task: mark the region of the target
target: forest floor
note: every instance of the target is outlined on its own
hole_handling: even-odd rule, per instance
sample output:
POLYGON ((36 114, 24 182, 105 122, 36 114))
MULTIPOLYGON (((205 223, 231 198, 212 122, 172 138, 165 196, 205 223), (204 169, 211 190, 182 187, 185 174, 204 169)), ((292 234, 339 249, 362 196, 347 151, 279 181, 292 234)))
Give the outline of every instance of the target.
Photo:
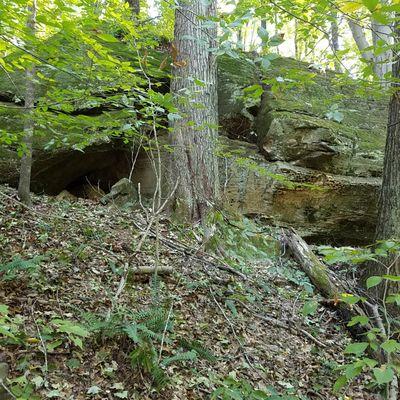
MULTIPOLYGON (((28 210, 19 203, 13 189, 3 186, 0 190, 0 375, 9 367, 5 385, 15 398, 28 399, 56 398, 61 399, 209 399, 218 388, 223 399, 234 399, 237 392, 248 393, 243 399, 263 398, 257 389, 282 395, 282 399, 376 399, 367 389, 368 375, 347 387, 346 396, 333 394, 332 389, 340 366, 345 363, 343 351, 351 339, 333 311, 318 303, 314 313, 304 312, 310 299, 317 299, 307 278, 296 269, 293 261, 278 254, 260 262, 248 263, 244 271, 246 279, 218 267, 218 262, 196 249, 199 245, 194 238, 189 240, 184 230, 175 229, 166 219, 160 222, 158 241, 153 229, 144 241, 140 253, 136 251, 147 223, 142 211, 123 211, 81 198, 75 202, 59 201, 47 196, 33 196, 33 208, 28 210), (157 264, 160 272, 169 267, 174 271, 156 278, 131 271, 138 267, 153 267, 157 264), (131 269, 124 290, 117 292, 127 268, 131 269)), ((0 398, 8 398, 4 390, 0 398)))

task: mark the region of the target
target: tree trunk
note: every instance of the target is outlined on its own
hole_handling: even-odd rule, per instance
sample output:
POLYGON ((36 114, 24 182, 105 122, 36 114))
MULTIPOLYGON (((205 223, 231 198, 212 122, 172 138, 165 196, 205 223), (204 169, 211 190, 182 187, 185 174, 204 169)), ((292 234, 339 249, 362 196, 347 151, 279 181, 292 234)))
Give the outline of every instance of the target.
MULTIPOLYGON (((25 90, 25 113, 23 145, 24 145, 24 152, 21 159, 18 192, 19 197, 23 203, 29 206, 31 205, 30 187, 32 160, 33 143, 34 125, 34 104, 35 92, 34 88, 35 70, 35 66, 32 65, 27 67, 25 74, 26 83, 25 90)), ((29 8, 30 14, 27 24, 27 27, 31 35, 35 35, 36 23, 36 13, 37 11, 36 0, 33 0, 32 4, 29 8)))
MULTIPOLYGON (((376 231, 376 240, 400 239, 400 119, 400 84, 394 81, 393 86, 396 90, 392 96, 389 107, 389 113, 384 163, 383 177, 378 210, 378 219, 376 231)), ((381 263, 374 263, 369 266, 368 271, 368 276, 383 274, 400 275, 400 268, 399 255, 395 254, 387 259, 383 259, 381 263)), ((392 75, 397 82, 400 77, 400 60, 399 57, 393 65, 392 75)), ((390 282, 388 293, 397 293, 400 288, 399 282, 390 282)), ((384 285, 382 284, 377 287, 377 293, 382 299, 384 295, 384 285)), ((397 27, 395 34, 396 43, 400 43, 400 27, 397 27)))
MULTIPOLYGON (((352 317, 359 315, 365 315, 363 310, 358 304, 350 305, 339 300, 342 293, 349 293, 349 288, 345 287, 333 274, 326 265, 322 263, 309 247, 305 241, 296 233, 294 229, 288 229, 283 232, 281 241, 290 255, 291 253, 303 271, 308 277, 312 283, 321 294, 324 297, 335 306, 344 322, 349 322, 352 317)), ((352 333, 360 334, 359 326, 352 329, 352 333)))
POLYGON ((295 59, 297 60, 301 60, 301 53, 299 45, 298 34, 298 21, 296 18, 294 21, 294 41, 295 55, 295 59))
MULTIPOLYGON (((351 19, 348 19, 348 24, 352 33, 353 38, 364 59, 365 60, 372 63, 374 72, 380 79, 383 79, 385 75, 391 70, 391 62, 392 54, 391 50, 384 51, 383 53, 376 56, 374 54, 371 50, 365 50, 366 48, 371 47, 367 39, 364 31, 362 27, 351 19)), ((371 22, 373 45, 375 47, 379 47, 379 41, 382 41, 386 44, 391 44, 392 32, 390 26, 382 24, 371 18, 371 22)))
MULTIPOLYGON (((379 47, 383 46, 390 45, 392 40, 392 31, 390 26, 382 24, 378 22, 372 18, 371 22, 373 43, 374 47, 379 47), (378 42, 384 42, 381 44, 378 42)), ((391 50, 387 50, 374 57, 374 72, 379 78, 383 79, 388 72, 391 72, 391 64, 392 54, 391 50)))
POLYGON ((339 29, 337 17, 337 13, 333 13, 332 18, 330 30, 330 44, 334 57, 334 67, 336 72, 341 72, 341 65, 338 60, 337 57, 337 53, 340 49, 339 38, 339 29))
POLYGON ((265 31, 267 28, 267 23, 266 19, 262 19, 261 22, 261 26, 265 31))
POLYGON ((132 17, 135 18, 140 12, 140 0, 127 0, 127 2, 129 5, 132 12, 132 17))
POLYGON ((199 220, 203 221, 208 211, 217 201, 219 197, 219 184, 218 167, 216 151, 218 134, 216 59, 210 49, 216 47, 216 40, 217 32, 216 27, 203 27, 205 19, 216 16, 216 0, 205 2, 198 0, 184 0, 179 3, 175 16, 175 36, 174 45, 177 55, 173 65, 172 74, 171 90, 181 118, 172 120, 169 141, 173 149, 171 156, 171 167, 169 173, 170 186, 175 186, 176 179, 180 181, 174 198, 175 211, 187 220, 199 220))
POLYGON ((352 33, 353 38, 364 60, 368 62, 373 62, 374 56, 372 51, 370 50, 365 50, 371 45, 369 44, 362 26, 361 26, 350 19, 348 19, 348 24, 350 29, 352 33))

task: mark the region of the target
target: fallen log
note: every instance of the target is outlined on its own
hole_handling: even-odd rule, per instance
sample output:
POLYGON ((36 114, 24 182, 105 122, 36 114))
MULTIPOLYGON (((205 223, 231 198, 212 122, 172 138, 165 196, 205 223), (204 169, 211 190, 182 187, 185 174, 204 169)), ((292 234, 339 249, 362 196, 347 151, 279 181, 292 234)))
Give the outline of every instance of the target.
MULTIPOLYGON (((342 282, 340 282, 324 263, 320 261, 307 244, 296 232, 293 228, 284 231, 280 242, 288 249, 303 271, 309 278, 320 294, 335 306, 341 318, 347 323, 355 316, 366 316, 365 310, 357 304, 350 305, 340 300, 343 293, 349 293, 349 288, 346 288, 342 282)), ((355 334, 361 334, 368 330, 368 326, 361 329, 359 324, 348 329, 355 334)))
POLYGON ((165 265, 161 266, 157 266, 159 267, 153 266, 137 266, 130 268, 130 272, 137 275, 147 275, 156 273, 160 275, 164 275, 173 273, 174 269, 170 266, 166 266, 165 265))
MULTIPOLYGON (((355 316, 368 316, 362 307, 357 304, 350 305, 340 300, 340 295, 349 291, 331 272, 326 265, 322 263, 309 247, 305 241, 291 228, 283 232, 282 242, 291 252, 301 268, 321 294, 335 305, 339 314, 346 324, 355 316)), ((382 342, 388 339, 386 328, 384 326, 376 304, 366 300, 364 304, 369 308, 370 323, 362 327, 358 325, 347 327, 352 334, 363 335, 372 328, 376 327, 381 331, 382 337, 382 342)), ((395 400, 399 398, 398 378, 395 374, 393 380, 388 385, 388 400, 395 400)), ((370 352, 381 363, 388 363, 391 356, 396 358, 396 355, 385 354, 378 350, 370 352)))

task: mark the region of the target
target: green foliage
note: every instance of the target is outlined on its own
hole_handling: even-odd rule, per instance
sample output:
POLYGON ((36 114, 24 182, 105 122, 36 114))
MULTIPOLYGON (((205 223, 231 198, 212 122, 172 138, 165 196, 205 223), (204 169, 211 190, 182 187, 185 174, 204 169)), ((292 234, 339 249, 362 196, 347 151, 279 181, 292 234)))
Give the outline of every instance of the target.
MULTIPOLYGON (((369 373, 374 385, 386 391, 386 385, 391 383, 396 376, 400 375, 400 369, 394 360, 400 352, 400 343, 398 339, 398 331, 392 329, 392 321, 387 311, 387 304, 400 304, 400 298, 399 293, 388 293, 388 282, 400 282, 400 276, 385 274, 368 277, 366 281, 366 288, 370 289, 380 285, 385 285, 385 297, 383 306, 377 311, 378 315, 371 317, 364 315, 354 316, 347 325, 351 327, 359 325, 366 329, 364 341, 351 343, 344 350, 344 354, 353 357, 353 361, 340 368, 343 372, 337 380, 333 389, 338 392, 362 373, 369 373), (370 355, 375 351, 383 355, 378 359, 371 359, 370 355), (377 318, 382 321, 377 324, 377 318), (396 357, 391 356, 396 353, 396 357)), ((356 249, 348 247, 340 248, 320 247, 320 251, 325 257, 325 261, 330 264, 340 263, 349 264, 357 264, 369 261, 375 261, 383 265, 386 257, 398 255, 400 250, 400 242, 392 240, 378 241, 375 245, 364 248, 356 249)), ((344 293, 340 296, 340 300, 350 305, 366 302, 367 298, 351 294, 344 293)))
POLYGON ((214 228, 215 232, 207 244, 207 247, 218 254, 222 254, 225 261, 229 264, 237 268, 244 269, 250 262, 262 262, 270 259, 275 255, 276 249, 276 242, 271 236, 271 231, 264 227, 261 227, 251 220, 245 217, 230 215, 217 211, 209 215, 209 219, 208 224, 214 228))
POLYGON ((199 358, 203 358, 209 361, 216 361, 215 356, 199 342, 195 340, 189 340, 180 337, 176 338, 173 330, 174 316, 170 308, 164 306, 161 296, 161 282, 158 276, 153 276, 150 283, 151 289, 151 302, 148 308, 134 312, 123 308, 117 308, 107 319, 91 314, 84 315, 89 331, 100 334, 101 337, 118 337, 118 340, 129 339, 130 347, 128 354, 132 368, 141 370, 143 374, 149 377, 157 389, 160 389, 168 383, 169 379, 165 369, 172 364, 191 362, 195 361, 199 358), (165 347, 168 347, 168 355, 166 355, 165 347))
POLYGON ((3 304, 0 304, 0 344, 20 344, 24 342, 26 335, 23 329, 23 319, 20 317, 11 317, 9 314, 9 307, 3 304))
POLYGON ((228 377, 218 382, 218 387, 211 393, 211 400, 298 400, 299 398, 293 395, 279 395, 274 388, 269 388, 266 390, 255 389, 251 384, 251 383, 245 380, 239 380, 234 373, 230 373, 228 377))
MULTIPOLYGON (((66 346, 71 344, 75 345, 81 349, 83 348, 83 339, 88 339, 89 333, 82 325, 70 320, 64 319, 53 319, 48 323, 39 319, 35 321, 37 326, 38 331, 35 337, 30 337, 26 331, 25 324, 25 320, 20 316, 11 316, 8 306, 0 303, 0 346, 12 345, 16 345, 24 347, 28 355, 32 345, 39 346, 40 351, 44 352, 51 352, 58 347, 62 345, 66 346), (44 350, 43 346, 47 347, 44 350)), ((44 379, 39 375, 32 375, 29 369, 33 366, 29 362, 29 355, 17 369, 27 371, 23 374, 6 380, 9 389, 15 398, 23 400, 36 400, 40 398, 34 392, 43 385, 44 379)), ((39 369, 37 365, 32 369, 38 369, 47 374, 46 365, 44 365, 39 369)))
POLYGON ((4 264, 0 264, 0 276, 2 280, 7 281, 13 280, 19 277, 27 275, 28 276, 35 274, 39 270, 40 263, 43 259, 43 257, 36 257, 29 259, 24 260, 19 256, 15 256, 12 261, 4 264))
POLYGON ((344 115, 339 109, 339 105, 337 104, 333 104, 330 108, 328 112, 326 113, 326 117, 331 120, 341 123, 344 117, 344 115))
POLYGON ((282 277, 293 284, 303 288, 307 294, 311 294, 314 292, 314 288, 306 274, 302 271, 297 268, 290 260, 285 260, 281 258, 278 262, 274 263, 268 270, 269 274, 277 275, 282 277))
POLYGON ((360 264, 369 261, 377 260, 382 257, 387 257, 392 254, 395 254, 400 251, 400 241, 388 240, 386 241, 378 241, 375 245, 362 248, 345 247, 335 248, 328 246, 319 246, 318 250, 324 257, 324 261, 329 264, 345 263, 352 264, 360 264))

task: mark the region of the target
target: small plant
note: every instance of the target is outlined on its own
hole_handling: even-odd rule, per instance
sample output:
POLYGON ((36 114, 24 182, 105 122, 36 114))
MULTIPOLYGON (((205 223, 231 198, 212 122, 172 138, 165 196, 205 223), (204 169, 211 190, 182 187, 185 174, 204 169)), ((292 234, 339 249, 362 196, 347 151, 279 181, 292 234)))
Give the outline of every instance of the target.
POLYGON ((23 274, 31 275, 37 272, 39 268, 40 264, 44 257, 36 257, 29 259, 24 260, 19 256, 15 256, 13 260, 7 263, 3 264, 0 263, 0 278, 5 281, 13 280, 19 277, 23 274))
POLYGON ((139 369, 150 378, 158 389, 162 388, 169 381, 165 370, 169 365, 189 361, 194 361, 199 357, 209 360, 215 360, 214 356, 198 342, 179 338, 174 342, 170 337, 173 333, 174 316, 170 308, 163 305, 160 298, 160 280, 156 277, 152 278, 152 302, 148 308, 137 312, 117 308, 107 320, 100 319, 92 315, 85 315, 91 331, 96 331, 108 337, 119 336, 124 336, 129 339, 130 343, 129 359, 133 368, 139 369), (171 355, 165 357, 162 352, 167 345, 171 355))
POLYGON ((298 400, 299 398, 293 395, 279 395, 274 388, 265 389, 267 390, 256 389, 246 380, 239 380, 234 373, 230 373, 228 377, 218 382, 218 387, 211 393, 211 400, 298 400))
POLYGON ((340 123, 342 122, 344 118, 344 114, 339 110, 339 105, 337 104, 333 104, 325 115, 329 120, 332 120, 337 122, 340 123))
MULTIPOLYGON (((387 309, 388 305, 395 307, 400 305, 400 294, 388 291, 388 282, 400 282, 400 277, 389 273, 392 265, 385 267, 388 273, 369 277, 366 282, 367 290, 381 284, 385 285, 381 308, 371 303, 365 297, 344 293, 337 299, 352 306, 357 303, 364 304, 370 315, 355 315, 348 324, 349 327, 360 325, 365 331, 363 341, 350 343, 343 352, 353 360, 339 369, 343 372, 334 385, 334 389, 337 393, 350 382, 363 373, 368 373, 371 378, 371 386, 380 388, 387 399, 391 399, 398 395, 392 391, 392 384, 397 388, 397 378, 400 374, 400 367, 397 360, 400 353, 399 330, 394 328, 398 324, 390 317, 387 309)), ((361 249, 355 249, 347 247, 337 249, 325 247, 319 249, 325 256, 325 261, 331 264, 339 263, 357 264, 368 261, 374 261, 384 266, 382 258, 395 256, 395 263, 400 250, 400 242, 392 241, 380 241, 376 245, 361 249)))
POLYGON ((229 215, 217 211, 209 216, 209 225, 215 227, 215 232, 207 244, 207 247, 218 254, 223 257, 226 262, 234 267, 244 269, 249 262, 258 262, 270 259, 275 253, 275 240, 265 232, 265 228, 263 229, 250 219, 240 216, 229 215))
POLYGON ((0 304, 0 345, 11 344, 23 344, 26 337, 26 335, 22 329, 23 319, 16 317, 11 317, 9 314, 9 307, 3 304, 0 304))

